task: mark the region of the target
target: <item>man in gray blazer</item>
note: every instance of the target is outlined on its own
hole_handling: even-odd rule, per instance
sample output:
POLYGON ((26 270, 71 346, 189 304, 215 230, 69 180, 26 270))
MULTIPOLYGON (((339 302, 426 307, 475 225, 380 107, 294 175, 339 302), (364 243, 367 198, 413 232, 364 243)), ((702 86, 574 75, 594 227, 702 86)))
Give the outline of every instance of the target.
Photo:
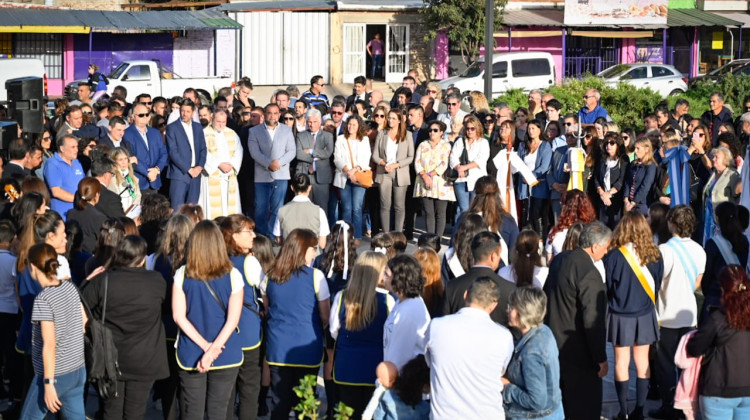
POLYGON ((279 107, 275 104, 270 104, 265 107, 265 122, 250 128, 248 138, 248 149, 254 161, 255 191, 255 213, 256 231, 271 238, 273 226, 279 210, 283 204, 290 177, 289 163, 294 159, 296 151, 295 140, 291 128, 283 124, 279 124, 280 112, 279 107))
POLYGON ((312 185, 312 201, 326 212, 328 218, 327 209, 328 205, 330 185, 333 177, 333 171, 330 159, 333 153, 334 145, 333 135, 321 129, 322 117, 320 111, 314 108, 306 113, 308 130, 299 133, 296 142, 296 155, 297 163, 294 174, 300 173, 308 175, 312 185))

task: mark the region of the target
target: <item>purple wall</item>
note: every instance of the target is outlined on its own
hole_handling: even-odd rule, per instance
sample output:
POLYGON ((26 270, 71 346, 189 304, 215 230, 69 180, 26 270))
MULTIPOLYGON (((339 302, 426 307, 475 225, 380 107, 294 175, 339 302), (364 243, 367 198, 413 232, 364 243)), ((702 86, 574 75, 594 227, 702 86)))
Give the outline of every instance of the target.
POLYGON ((558 35, 547 37, 530 37, 526 38, 514 37, 513 35, 527 30, 534 31, 541 30, 545 31, 554 30, 558 28, 542 27, 532 27, 527 29, 513 29, 511 34, 512 39, 510 43, 508 38, 496 37, 496 52, 509 52, 509 43, 512 52, 523 51, 532 51, 549 52, 553 57, 556 69, 556 76, 559 83, 563 76, 562 47, 562 31, 560 30, 558 35))
POLYGON ((158 59, 166 66, 171 68, 173 63, 173 38, 171 33, 131 34, 107 33, 93 33, 91 54, 89 57, 89 35, 74 35, 74 42, 75 57, 74 62, 74 78, 79 79, 84 79, 88 77, 88 64, 93 63, 98 65, 106 75, 124 60, 158 59))

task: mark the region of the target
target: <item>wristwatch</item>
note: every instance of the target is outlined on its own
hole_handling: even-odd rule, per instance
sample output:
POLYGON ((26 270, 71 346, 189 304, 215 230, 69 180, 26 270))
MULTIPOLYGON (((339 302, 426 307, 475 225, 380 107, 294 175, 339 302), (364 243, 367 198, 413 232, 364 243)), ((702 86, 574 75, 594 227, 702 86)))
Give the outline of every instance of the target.
POLYGON ((54 384, 58 381, 54 378, 44 378, 43 381, 44 385, 54 384))

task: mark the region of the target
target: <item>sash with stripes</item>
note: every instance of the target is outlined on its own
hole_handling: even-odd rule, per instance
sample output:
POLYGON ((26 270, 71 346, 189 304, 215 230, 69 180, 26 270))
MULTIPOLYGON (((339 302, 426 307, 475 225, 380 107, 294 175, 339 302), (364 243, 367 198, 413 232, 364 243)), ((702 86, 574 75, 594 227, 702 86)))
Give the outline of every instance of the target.
POLYGON ((654 304, 655 304, 654 281, 650 274, 647 276, 642 267, 626 246, 622 246, 618 248, 623 255, 639 281, 644 290, 654 304))
POLYGON ((671 247, 678 258, 683 268, 689 279, 691 286, 691 290, 695 290, 695 282, 698 276, 699 271, 686 246, 679 238, 673 237, 666 244, 671 247))

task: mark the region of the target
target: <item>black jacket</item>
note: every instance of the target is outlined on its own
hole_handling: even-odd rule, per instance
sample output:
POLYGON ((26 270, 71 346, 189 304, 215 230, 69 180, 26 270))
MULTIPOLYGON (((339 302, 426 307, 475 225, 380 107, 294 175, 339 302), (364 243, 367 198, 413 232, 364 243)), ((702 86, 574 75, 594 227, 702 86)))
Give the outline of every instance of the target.
MULTIPOLYGON (((118 350, 118 358, 123 380, 131 380, 146 381, 160 379, 169 376, 169 369, 167 361, 165 332, 162 320, 162 304, 165 299, 167 285, 159 272, 147 270, 143 268, 118 267, 108 270, 108 287, 105 325, 112 330, 114 342, 118 350)), ((104 293, 104 274, 100 274, 92 279, 83 289, 83 298, 87 302, 96 318, 100 319, 104 293)))
POLYGON ((110 190, 105 186, 102 186, 99 202, 96 204, 96 208, 106 216, 109 218, 116 217, 124 217, 125 215, 120 197, 114 192, 110 190))
MULTIPOLYGON (((624 187, 629 166, 629 161, 627 157, 624 157, 619 160, 617 165, 611 168, 610 173, 610 189, 614 189, 618 192, 611 198, 613 210, 622 208, 624 197, 624 187)), ((598 167, 594 175, 594 189, 596 192, 598 188, 605 188, 604 178, 607 172, 607 161, 603 159, 598 163, 598 167)), ((598 194, 596 196, 598 203, 598 207, 603 205, 598 194)))
POLYGON ((694 357, 706 355, 701 369, 699 382, 701 395, 726 398, 750 397, 750 366, 747 362, 747 356, 750 352, 750 331, 746 330, 738 331, 731 327, 723 310, 714 310, 708 317, 688 343, 686 349, 689 356, 694 357))
POLYGON ((10 162, 5 164, 2 174, 2 178, 5 179, 16 177, 16 179, 21 180, 26 177, 30 176, 30 171, 24 167, 10 162))
POLYGON ((598 364, 607 360, 606 351, 606 327, 605 320, 607 301, 604 283, 590 256, 583 249, 579 248, 561 253, 553 259, 544 287, 544 291, 548 298, 548 308, 545 322, 553 332, 559 349, 560 364, 569 363, 583 369, 599 370, 598 364))
POLYGON ((74 208, 67 212, 67 220, 77 222, 81 229, 83 236, 81 250, 88 253, 93 253, 94 249, 95 249, 100 229, 103 223, 108 218, 94 206, 87 205, 85 209, 81 210, 74 208))
POLYGON ((472 267, 468 272, 461 276, 450 281, 446 287, 445 296, 444 315, 453 314, 457 312, 465 306, 464 294, 469 288, 475 280, 484 277, 489 277, 498 285, 500 292, 500 296, 497 307, 490 315, 492 320, 507 327, 508 323, 507 306, 510 293, 516 289, 516 285, 502 278, 494 271, 487 267, 472 267))

